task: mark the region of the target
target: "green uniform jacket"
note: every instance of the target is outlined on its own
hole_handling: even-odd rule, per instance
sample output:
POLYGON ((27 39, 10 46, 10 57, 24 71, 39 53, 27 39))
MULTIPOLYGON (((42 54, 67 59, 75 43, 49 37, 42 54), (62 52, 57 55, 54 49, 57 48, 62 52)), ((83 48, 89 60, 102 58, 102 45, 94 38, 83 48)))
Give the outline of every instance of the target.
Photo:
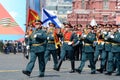
POLYGON ((41 29, 37 29, 39 30, 34 31, 31 36, 29 42, 30 47, 30 51, 35 53, 44 52, 45 51, 46 41, 47 37, 46 32, 41 29), (32 37, 36 34, 38 36, 35 38, 32 37), (33 45, 36 44, 41 44, 37 46, 35 46, 33 45))
POLYGON ((54 39, 54 37, 53 32, 51 32, 47 34, 47 37, 49 37, 49 39, 47 39, 47 44, 46 49, 49 50, 56 50, 54 39))
POLYGON ((108 31, 107 34, 104 34, 105 45, 105 51, 111 51, 111 46, 112 48, 111 41, 108 37, 108 39, 105 39, 108 35, 108 31))
POLYGON ((94 33, 90 33, 92 32, 88 33, 88 34, 84 40, 83 51, 86 52, 94 52, 93 42, 96 40, 96 34, 94 33), (84 45, 86 44, 92 44, 90 45, 84 45))
POLYGON ((114 36, 114 38, 110 38, 112 42, 112 47, 111 52, 120 52, 120 33, 119 32, 115 32, 113 36, 114 36))

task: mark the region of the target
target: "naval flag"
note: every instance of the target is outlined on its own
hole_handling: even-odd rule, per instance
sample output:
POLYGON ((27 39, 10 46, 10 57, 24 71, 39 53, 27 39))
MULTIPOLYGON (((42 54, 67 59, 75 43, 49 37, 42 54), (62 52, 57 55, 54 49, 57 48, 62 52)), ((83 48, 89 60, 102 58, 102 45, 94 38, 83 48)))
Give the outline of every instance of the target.
POLYGON ((50 22, 54 23, 57 28, 61 28, 62 26, 62 25, 58 18, 54 13, 43 8, 42 10, 42 14, 41 21, 43 22, 43 26, 48 27, 50 26, 48 26, 49 22, 50 22))

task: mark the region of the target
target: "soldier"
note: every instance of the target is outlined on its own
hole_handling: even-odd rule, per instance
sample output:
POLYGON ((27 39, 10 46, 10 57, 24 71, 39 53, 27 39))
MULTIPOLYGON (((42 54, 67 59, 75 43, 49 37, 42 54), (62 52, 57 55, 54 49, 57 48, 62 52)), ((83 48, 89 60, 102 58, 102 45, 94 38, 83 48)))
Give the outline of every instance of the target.
POLYGON ((74 31, 76 34, 79 41, 74 47, 75 60, 80 60, 80 58, 82 54, 82 40, 81 42, 80 37, 82 34, 82 25, 75 25, 74 30, 74 31), (79 56, 79 54, 80 54, 80 55, 79 56))
MULTIPOLYGON (((22 71, 23 73, 24 74, 28 76, 30 76, 31 73, 34 67, 36 59, 38 56, 39 68, 39 77, 44 77, 45 67, 44 55, 45 49, 45 42, 47 38, 45 31, 42 30, 42 22, 40 20, 36 20, 35 23, 35 28, 36 28, 30 36, 29 44, 30 46, 30 61, 27 65, 26 68, 27 69, 22 71)), ((27 47, 29 47, 28 45, 27 47)))
POLYGON ((107 25, 109 24, 105 25, 104 26, 101 30, 102 37, 104 40, 104 47, 102 51, 101 58, 101 64, 100 69, 97 69, 97 71, 100 71, 98 72, 103 73, 104 70, 106 70, 106 68, 108 57, 108 53, 110 52, 111 48, 111 44, 109 40, 107 40, 108 35, 109 36, 111 25, 107 25))
POLYGON ((56 45, 56 39, 59 40, 59 39, 56 32, 55 28, 55 24, 50 22, 49 25, 47 32, 47 44, 45 54, 44 58, 45 56, 45 63, 46 65, 50 57, 50 55, 51 53, 53 58, 54 64, 54 68, 52 69, 56 70, 58 62, 57 57, 57 49, 58 47, 56 45))
POLYGON ((111 52, 109 52, 108 57, 108 62, 107 69, 107 73, 104 74, 109 75, 111 75, 113 71, 114 65, 113 67, 114 61, 114 55, 117 61, 117 71, 116 76, 120 76, 120 43, 119 45, 120 41, 120 33, 118 31, 117 27, 115 27, 114 25, 113 30, 108 37, 108 40, 111 41, 112 47, 111 48, 111 52))
POLYGON ((84 42, 83 43, 83 51, 82 49, 83 53, 82 51, 82 57, 80 65, 76 70, 76 72, 81 73, 85 64, 85 61, 87 60, 87 56, 90 62, 91 69, 91 71, 92 69, 91 74, 95 74, 96 70, 95 71, 94 57, 94 50, 93 43, 96 39, 96 34, 92 32, 92 28, 90 27, 88 27, 87 30, 87 32, 83 32, 81 38, 81 40, 82 38, 84 42))
POLYGON ((104 27, 100 26, 102 27, 96 28, 98 29, 96 33, 96 37, 97 39, 95 49, 94 57, 95 65, 98 60, 99 56, 100 56, 101 63, 100 64, 100 69, 97 69, 97 71, 100 71, 98 72, 103 73, 103 69, 105 68, 105 64, 106 56, 104 48, 104 43, 103 32, 105 32, 104 29, 104 27))
POLYGON ((60 58, 59 62, 57 66, 57 69, 55 70, 59 71, 62 63, 66 55, 68 55, 69 58, 71 62, 71 69, 70 73, 71 73, 75 72, 74 68, 75 68, 74 56, 74 52, 73 45, 77 42, 77 38, 75 34, 74 32, 73 34, 73 29, 72 29, 70 24, 66 24, 65 27, 65 29, 62 35, 63 35, 62 39, 61 40, 62 45, 61 48, 60 58))

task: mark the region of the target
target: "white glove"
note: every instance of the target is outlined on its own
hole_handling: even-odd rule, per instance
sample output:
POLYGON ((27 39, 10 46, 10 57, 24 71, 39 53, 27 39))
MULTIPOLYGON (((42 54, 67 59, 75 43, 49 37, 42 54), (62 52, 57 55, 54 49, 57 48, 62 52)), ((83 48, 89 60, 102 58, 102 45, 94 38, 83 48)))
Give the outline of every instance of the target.
POLYGON ((118 32, 120 32, 120 28, 118 28, 118 32))
POLYGON ((28 45, 27 44, 26 49, 29 49, 31 47, 28 45))
POLYGON ((104 45, 104 42, 102 42, 101 45, 104 45))
POLYGON ((35 34, 34 37, 35 39, 37 36, 37 34, 35 34))
POLYGON ((28 38, 28 35, 25 35, 25 38, 28 38))
POLYGON ((108 40, 108 38, 106 37, 103 39, 108 40))
POLYGON ((77 34, 77 38, 78 37, 81 35, 77 34))
POLYGON ((77 41, 73 46, 75 46, 79 44, 80 42, 81 41, 77 41))
POLYGON ((72 45, 72 42, 68 42, 68 45, 72 45))
POLYGON ((106 35, 108 33, 105 31, 102 33, 106 35))
POLYGON ((110 38, 114 38, 113 34, 112 36, 111 34, 110 38))
POLYGON ((61 41, 61 44, 63 44, 63 41, 61 41))
POLYGON ((85 44, 83 40, 82 42, 83 46, 85 44))
POLYGON ((96 44, 99 42, 95 41, 92 43, 96 44))
POLYGON ((97 41, 94 41, 93 44, 93 46, 96 46, 97 45, 97 41))
POLYGON ((47 40, 49 40, 49 37, 47 37, 47 40))
POLYGON ((84 38, 88 36, 87 35, 83 35, 84 38))

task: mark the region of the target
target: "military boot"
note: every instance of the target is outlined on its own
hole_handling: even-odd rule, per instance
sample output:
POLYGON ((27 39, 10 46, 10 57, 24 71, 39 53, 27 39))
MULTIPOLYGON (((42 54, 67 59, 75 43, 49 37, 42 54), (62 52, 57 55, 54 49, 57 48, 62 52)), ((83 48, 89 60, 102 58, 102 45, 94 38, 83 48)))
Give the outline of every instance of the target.
POLYGON ((108 72, 106 73, 104 74, 106 75, 112 75, 112 72, 108 72))
POLYGON ((22 73, 28 76, 30 76, 31 72, 23 70, 22 73))
POLYGON ((71 61, 71 65, 72 71, 71 69, 70 73, 74 73, 75 71, 75 65, 74 61, 71 61))
POLYGON ((103 73, 103 69, 101 68, 96 70, 99 71, 97 72, 103 73))
POLYGON ((56 71, 59 71, 62 63, 63 61, 60 59, 57 66, 56 71))

